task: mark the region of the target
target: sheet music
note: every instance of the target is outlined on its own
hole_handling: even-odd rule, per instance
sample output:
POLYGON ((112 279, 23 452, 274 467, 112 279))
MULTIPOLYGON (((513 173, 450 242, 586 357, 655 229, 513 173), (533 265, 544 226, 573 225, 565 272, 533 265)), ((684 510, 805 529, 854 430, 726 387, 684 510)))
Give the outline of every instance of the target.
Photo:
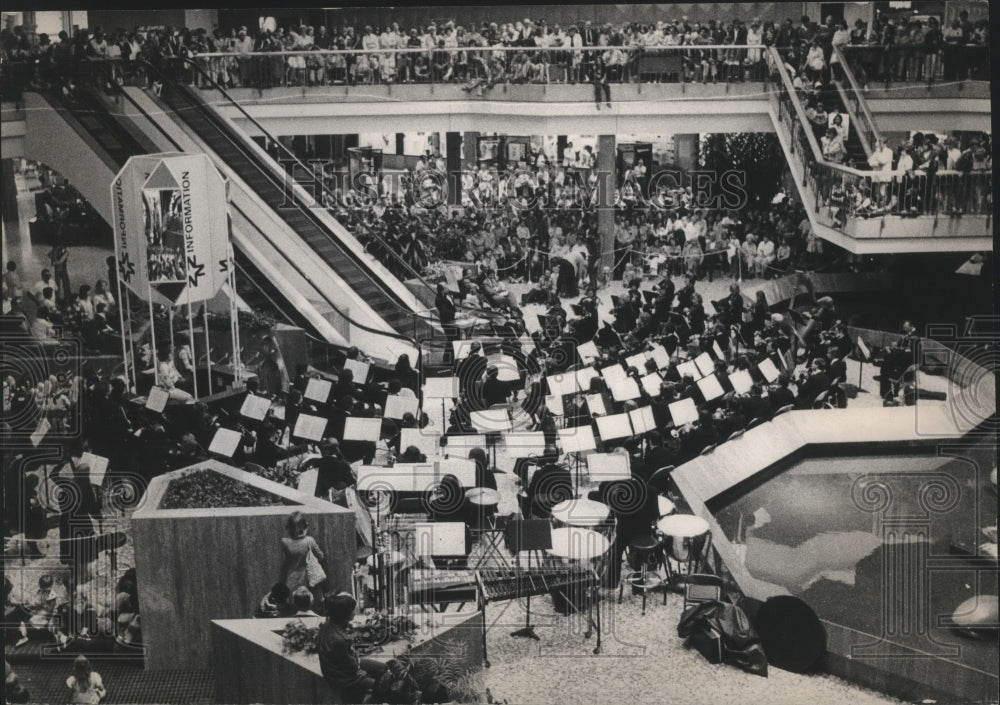
POLYGON ((322 417, 299 413, 292 435, 296 437, 318 442, 322 440, 327 424, 327 419, 322 417))
POLYGON ((509 457, 518 458, 532 456, 539 456, 543 454, 546 445, 544 432, 531 432, 524 431, 520 432, 513 432, 505 435, 504 440, 505 447, 509 457))
POLYGON ((739 394, 745 394, 750 392, 753 382, 750 371, 741 369, 733 372, 729 374, 729 380, 733 387, 735 392, 739 394))
POLYGON ((678 363, 677 368, 678 373, 682 378, 686 377, 690 377, 695 380, 699 379, 702 376, 696 364, 693 360, 690 360, 678 363))
POLYGON ((582 390, 589 390, 590 386, 591 380, 596 378, 600 379, 600 375, 594 367, 588 366, 577 370, 574 374, 577 384, 577 389, 582 390))
POLYGON ((465 458, 448 458, 436 460, 436 481, 440 482, 445 475, 454 475, 458 480, 460 485, 464 488, 469 488, 476 487, 476 463, 474 460, 465 458))
POLYGON ((696 357, 694 361, 702 377, 707 376, 714 373, 715 367, 714 361, 710 355, 705 351, 696 357))
POLYGON ((583 361, 589 363, 598 358, 600 355, 599 351, 596 345, 593 341, 587 341, 587 342, 580 344, 577 349, 580 356, 583 361))
POLYGON ((640 434, 655 430, 658 428, 651 406, 646 406, 631 410, 628 413, 635 434, 640 434))
POLYGON ((596 420, 600 437, 602 441, 607 441, 634 435, 628 413, 622 413, 608 416, 597 417, 596 420))
POLYGON ((575 373, 567 373, 550 375, 546 377, 550 394, 561 396, 579 391, 579 387, 575 373))
POLYGON ((347 417, 345 421, 344 440, 349 440, 376 442, 380 439, 382 419, 380 418, 352 417, 347 417))
POLYGON ((305 398, 325 404, 329 398, 332 387, 331 381, 319 378, 309 378, 306 389, 304 393, 305 398))
POLYGON ((459 397, 459 381, 457 377, 451 376, 446 377, 429 377, 424 379, 423 386, 423 395, 426 401, 427 398, 437 399, 445 398, 452 399, 459 397))
POLYGON ((561 417, 564 416, 564 411, 562 395, 560 394, 556 394, 552 395, 546 395, 546 407, 551 414, 557 417, 561 417))
POLYGON ((757 365, 759 370, 769 384, 773 382, 779 377, 779 372, 773 362, 770 358, 766 358, 757 365))
POLYGON ((466 556, 466 526, 464 522, 419 522, 414 525, 415 556, 466 556))
POLYGON ((711 374, 698 381, 697 384, 706 401, 710 401, 723 396, 725 392, 720 382, 715 374, 711 374))
POLYGON ((415 397, 406 397, 399 395, 387 395, 385 409, 383 414, 384 418, 397 419, 402 419, 406 413, 410 413, 417 417, 419 412, 419 400, 415 397))
POLYGON ((169 393, 160 387, 153 386, 150 390, 144 407, 157 413, 162 413, 169 399, 169 393))
POLYGON ((670 355, 661 344, 656 344, 651 351, 650 354, 652 358, 655 362, 659 370, 662 370, 670 366, 670 355))
POLYGON ((675 426, 681 426, 698 420, 698 412, 694 400, 690 398, 686 398, 669 404, 668 407, 672 420, 675 426))
POLYGON ((403 451, 410 446, 414 446, 427 457, 435 456, 440 453, 440 440, 441 434, 433 432, 426 428, 422 429, 416 428, 405 428, 401 430, 400 449, 403 451))
POLYGON ((240 414, 245 417, 255 420, 260 421, 264 419, 271 406, 271 401, 264 397, 248 394, 241 407, 240 414))
POLYGON ((353 360, 347 359, 344 364, 344 370, 350 370, 353 374, 353 379, 356 384, 364 384, 367 380, 371 365, 371 363, 357 360, 353 360))
POLYGON ((859 336, 857 340, 857 344, 859 349, 862 354, 864 360, 870 360, 872 356, 870 350, 861 337, 859 336))
POLYGON ((640 373, 645 372, 645 363, 648 358, 648 354, 644 351, 625 358, 625 364, 626 368, 631 367, 635 367, 640 373))
POLYGON ((630 377, 626 378, 610 386, 613 399, 620 402, 635 399, 641 396, 639 385, 636 380, 630 377))
POLYGON ((631 476, 629 455, 622 453, 594 453, 586 456, 589 478, 591 482, 597 482, 629 480, 631 476))
POLYGON ((715 355, 718 360, 724 360, 725 356, 722 350, 717 341, 713 340, 712 349, 715 355))
POLYGON ((88 452, 84 452, 81 457, 81 463, 88 465, 90 469, 89 476, 91 484, 99 487, 103 485, 104 478, 106 474, 108 465, 108 458, 88 452))
POLYGON ((390 491, 398 493, 422 493, 433 487, 437 480, 434 465, 423 464, 420 471, 415 471, 415 464, 400 464, 393 467, 386 467, 366 465, 360 466, 357 471, 357 491, 390 491))
POLYGON ((485 449, 486 445, 485 434, 475 434, 471 435, 447 435, 447 444, 444 448, 444 452, 450 456, 461 454, 467 456, 469 450, 479 447, 485 449))
POLYGON ((662 379, 658 373, 654 372, 646 375, 640 378, 640 382, 644 390, 652 397, 656 397, 660 395, 660 388, 662 381, 662 379))
POLYGON ((274 405, 272 412, 272 416, 276 419, 285 420, 285 408, 283 404, 281 405, 274 405))
POLYGON ((600 370, 600 373, 609 387, 619 380, 624 380, 628 378, 626 370, 619 364, 614 364, 600 370))
POLYGON ((596 440, 593 434, 592 427, 588 425, 572 428, 558 429, 558 439, 563 452, 566 453, 575 453, 584 452, 596 449, 596 440))
POLYGON ((590 394, 585 396, 591 416, 600 415, 605 415, 608 413, 605 406, 603 395, 599 394, 590 394))
POLYGON ((470 411, 470 423, 475 430, 488 433, 491 432, 502 432, 510 430, 511 422, 508 414, 508 410, 505 406, 504 408, 475 411, 470 411))
POLYGON ((215 453, 223 456, 229 458, 233 456, 239 446, 242 439, 242 433, 231 429, 219 428, 216 432, 212 440, 208 449, 209 453, 215 453))
POLYGON ((495 354, 487 357, 488 363, 496 366, 498 370, 498 379, 501 381, 518 381, 520 378, 520 374, 516 360, 512 357, 501 354, 495 354))

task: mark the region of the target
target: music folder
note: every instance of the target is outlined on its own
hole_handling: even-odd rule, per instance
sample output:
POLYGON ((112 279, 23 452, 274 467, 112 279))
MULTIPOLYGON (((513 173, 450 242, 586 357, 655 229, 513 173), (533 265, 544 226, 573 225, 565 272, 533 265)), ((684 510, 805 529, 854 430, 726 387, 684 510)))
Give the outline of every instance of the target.
POLYGON ((145 406, 148 409, 157 413, 162 413, 169 399, 169 393, 160 387, 154 386, 149 391, 145 406))
POLYGON ((635 434, 643 434, 658 428, 654 414, 651 406, 645 406, 629 411, 628 413, 635 434))
POLYGON ((456 477, 460 485, 464 488, 471 488, 476 487, 476 464, 475 460, 464 458, 449 458, 436 460, 436 478, 438 482, 446 475, 452 475, 456 477))
POLYGON ((857 339, 857 346, 862 356, 862 361, 867 361, 872 359, 872 355, 870 350, 861 337, 859 336, 857 339))
POLYGON ((432 557, 466 556, 466 524, 462 522, 416 522, 414 526, 414 552, 416 556, 432 557))
POLYGON ((600 354, 596 345, 593 341, 588 341, 579 345, 577 349, 580 357, 585 363, 589 363, 598 358, 600 354))
POLYGON ((232 457, 236 451, 242 439, 242 434, 234 430, 223 428, 219 428, 215 433, 207 452, 218 454, 228 458, 232 457))
POLYGON ((530 519, 526 520, 513 520, 508 523, 505 533, 505 544, 508 550, 515 555, 523 551, 540 551, 552 548, 552 525, 548 519, 530 519))
POLYGON ((656 344, 649 353, 656 364, 658 369, 662 370, 670 366, 670 355, 661 344, 656 344))
POLYGON ((649 396, 656 397, 660 395, 660 387, 662 383, 662 379, 658 373, 654 372, 640 377, 640 382, 643 388, 649 396))
POLYGON ((627 401, 639 398, 641 395, 638 382, 632 377, 628 377, 610 384, 610 390, 615 401, 627 401))
POLYGON ((445 377, 428 377, 424 379, 423 386, 423 395, 425 399, 431 398, 436 399, 446 398, 450 399, 459 397, 459 381, 457 377, 451 376, 445 377))
POLYGON ((575 371, 574 376, 576 380, 577 389, 582 390, 589 390, 591 381, 593 379, 600 379, 600 375, 592 366, 587 366, 575 371))
POLYGON ((591 416, 600 415, 606 415, 607 411, 605 405, 603 396, 600 394, 589 394, 585 396, 591 416))
POLYGON ((89 475, 90 483, 98 487, 102 486, 108 465, 108 458, 88 452, 84 452, 81 457, 81 464, 85 464, 90 467, 89 475))
POLYGON ((634 435, 628 413, 622 413, 608 416, 597 417, 596 420, 598 428, 598 432, 602 441, 607 441, 634 435))
POLYGON ((695 380, 699 379, 702 376, 697 365, 693 360, 688 360, 677 364, 677 371, 681 378, 689 377, 695 380))
MULTIPOLYGON (((313 377, 309 379, 303 396, 308 399, 322 403, 326 403, 329 397, 332 387, 332 383, 328 380, 313 377)), ((362 379, 359 383, 363 383, 362 379)))
POLYGON ((690 398, 685 398, 667 405, 673 422, 675 426, 681 426, 698 420, 698 412, 694 400, 690 398))
POLYGON ((381 432, 382 418, 354 417, 347 417, 345 421, 344 436, 344 440, 375 442, 379 440, 381 432))
POLYGON ((253 420, 262 421, 270 408, 271 403, 270 399, 252 394, 248 394, 245 399, 241 407, 240 414, 243 416, 253 420))
POLYGON ((556 394, 552 395, 546 395, 546 407, 553 416, 560 417, 565 416, 562 395, 560 394, 556 394))
POLYGON ((713 340, 712 345, 712 350, 717 360, 724 360, 725 358, 723 351, 719 345, 717 341, 713 340))
POLYGON ((353 379, 356 384, 364 384, 367 380, 371 365, 369 362, 364 362, 357 360, 347 359, 344 364, 344 370, 350 370, 353 374, 353 379))
POLYGON ((291 436, 293 436, 316 442, 321 441, 327 424, 327 418, 301 413, 300 412, 291 436))
POLYGON ((724 390, 716 375, 711 374, 698 381, 697 384, 703 396, 706 401, 711 401, 724 395, 724 390))
POLYGON ((729 374, 729 380, 732 385, 735 392, 739 394, 745 394, 750 392, 753 382, 750 372, 746 370, 740 369, 729 374))
POLYGON ((383 414, 384 418, 395 419, 402 419, 406 413, 411 413, 416 417, 419 411, 418 407, 419 403, 417 398, 413 397, 406 397, 398 395, 387 395, 385 409, 383 414))
POLYGON ((703 352, 694 359, 695 364, 700 372, 701 377, 707 376, 713 373, 715 368, 714 362, 711 356, 707 352, 703 352))
POLYGON ((416 428, 401 428, 400 449, 404 451, 411 446, 416 447, 420 452, 429 457, 438 455, 440 451, 440 440, 441 434, 433 432, 426 428, 422 429, 416 428))
POLYGON ((596 442, 591 425, 566 428, 557 430, 559 443, 564 453, 577 453, 596 450, 596 442))
POLYGON ((586 457, 589 478, 591 482, 605 482, 629 480, 631 476, 630 459, 626 453, 593 453, 586 457))
POLYGON ((768 383, 772 383, 777 380, 779 376, 779 372, 773 361, 769 358, 765 358, 757 365, 758 369, 768 383))

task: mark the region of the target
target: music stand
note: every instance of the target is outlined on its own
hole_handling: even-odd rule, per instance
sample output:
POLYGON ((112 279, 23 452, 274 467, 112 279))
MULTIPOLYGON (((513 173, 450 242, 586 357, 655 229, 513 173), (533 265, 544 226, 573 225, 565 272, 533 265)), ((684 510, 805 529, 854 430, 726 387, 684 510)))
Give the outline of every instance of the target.
POLYGON ((245 399, 241 407, 240 414, 250 419, 257 421, 263 421, 271 405, 270 399, 252 394, 248 394, 245 399))
MULTIPOLYGON (((515 567, 520 570, 520 556, 522 551, 528 552, 528 569, 531 570, 531 557, 533 552, 538 557, 540 551, 552 548, 552 528, 549 520, 539 519, 527 519, 525 520, 513 520, 508 523, 505 535, 505 541, 508 549, 515 557, 515 567)), ((539 637, 530 623, 530 593, 526 599, 526 616, 525 627, 510 633, 512 637, 530 638, 540 642, 539 637)))
POLYGON ((698 412, 693 399, 685 398, 667 405, 673 422, 675 426, 679 427, 698 420, 698 412))
MULTIPOLYGON (((310 378, 307 383, 306 389, 303 395, 304 398, 324 404, 328 401, 330 393, 332 389, 332 384, 329 380, 318 378, 310 378)), ((365 383, 362 380, 361 384, 365 383)))
POLYGON ((600 394, 586 394, 585 397, 588 407, 591 416, 600 415, 606 415, 607 411, 603 396, 600 394))
POLYGON ((224 428, 219 428, 216 432, 208 448, 208 452, 220 455, 226 458, 232 458, 240 444, 242 437, 242 432, 224 428))
POLYGON ((670 355, 661 344, 655 344, 651 351, 650 355, 660 370, 664 369, 670 365, 670 355))
POLYGON ((723 396, 725 393, 723 388, 716 375, 712 374, 700 380, 696 383, 706 402, 708 402, 723 396))
POLYGON ((750 392, 753 382, 751 375, 749 371, 740 369, 729 374, 728 378, 733 387, 734 391, 738 394, 745 394, 750 392))
POLYGON ((587 341, 579 345, 577 350, 580 357, 584 362, 589 363, 598 358, 600 354, 595 343, 592 341, 587 341))
POLYGON ((574 453, 575 457, 576 488, 580 487, 580 463, 581 453, 596 450, 596 441, 591 425, 557 429, 558 439, 564 454, 574 453))
POLYGON ((631 437, 633 432, 628 413, 621 413, 613 415, 598 417, 595 419, 598 427, 598 432, 603 442, 614 440, 618 438, 631 437))

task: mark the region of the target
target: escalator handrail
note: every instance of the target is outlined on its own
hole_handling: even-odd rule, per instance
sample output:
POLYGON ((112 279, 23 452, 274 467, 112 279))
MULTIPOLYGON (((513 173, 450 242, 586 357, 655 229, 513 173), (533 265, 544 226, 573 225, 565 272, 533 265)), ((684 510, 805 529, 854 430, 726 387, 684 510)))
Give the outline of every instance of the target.
MULTIPOLYGON (((220 135, 234 147, 271 182, 273 186, 285 193, 287 184, 283 182, 279 183, 275 179, 276 174, 272 166, 264 163, 260 156, 247 149, 239 140, 234 140, 229 133, 232 128, 222 122, 220 116, 214 115, 183 85, 165 78, 161 71, 144 61, 179 93, 185 96, 189 105, 200 113, 216 128, 220 135)), ((356 267, 384 292, 391 301, 400 306, 408 315, 412 313, 390 287, 379 286, 379 280, 370 269, 370 265, 342 243, 332 234, 327 226, 316 218, 308 204, 303 202, 299 194, 293 193, 294 202, 299 213, 307 217, 312 224, 356 267)))
MULTIPOLYGON (((182 56, 177 58, 190 66, 234 107, 239 111, 242 117, 246 119, 270 142, 274 144, 297 166, 309 173, 309 167, 267 130, 237 101, 196 61, 190 57, 182 56)), ((401 264, 408 273, 430 291, 436 293, 436 289, 429 284, 417 270, 395 252, 392 246, 375 233, 367 229, 365 234, 382 246, 383 250, 401 264)), ((457 308, 484 315, 493 314, 483 309, 465 305, 461 305, 457 308)), ((324 194, 334 197, 334 195, 320 179, 318 183, 324 194)), ((323 225, 324 230, 328 229, 323 225)))
MULTIPOLYGON (((293 258, 286 258, 288 263, 323 299, 337 314, 353 326, 366 332, 404 341, 416 347, 419 352, 420 347, 415 339, 393 330, 386 331, 376 329, 355 320, 349 315, 343 312, 323 291, 312 278, 297 265, 293 258)), ((179 151, 185 151, 145 110, 122 88, 119 93, 148 121, 179 151)), ((229 205, 237 210, 247 222, 253 223, 253 221, 237 204, 230 202, 229 205)))

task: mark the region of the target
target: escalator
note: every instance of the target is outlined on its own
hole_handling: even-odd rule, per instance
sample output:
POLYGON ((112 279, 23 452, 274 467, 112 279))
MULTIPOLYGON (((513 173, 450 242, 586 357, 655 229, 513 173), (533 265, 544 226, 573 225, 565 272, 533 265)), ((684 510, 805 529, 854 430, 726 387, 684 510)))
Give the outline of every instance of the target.
MULTIPOLYGON (((86 134, 97 147, 95 153, 115 172, 121 169, 130 157, 159 151, 154 143, 137 130, 131 130, 109 111, 109 103, 93 89, 79 87, 71 93, 54 90, 47 91, 42 94, 45 99, 76 132, 86 134)), ((286 300, 280 292, 250 261, 241 251, 235 250, 237 270, 240 275, 237 279, 237 292, 247 306, 254 310, 268 314, 277 320, 301 327, 315 334, 320 334, 296 306, 286 300)))
POLYGON ((401 281, 381 275, 359 256, 348 248, 313 211, 313 207, 291 190, 276 170, 276 164, 270 164, 247 144, 249 139, 229 125, 219 114, 209 107, 195 90, 186 86, 164 80, 159 99, 172 116, 186 125, 253 190, 260 200, 289 225, 308 246, 399 335, 425 337, 433 336, 433 330, 427 322, 418 318, 398 292, 405 290, 401 281))

